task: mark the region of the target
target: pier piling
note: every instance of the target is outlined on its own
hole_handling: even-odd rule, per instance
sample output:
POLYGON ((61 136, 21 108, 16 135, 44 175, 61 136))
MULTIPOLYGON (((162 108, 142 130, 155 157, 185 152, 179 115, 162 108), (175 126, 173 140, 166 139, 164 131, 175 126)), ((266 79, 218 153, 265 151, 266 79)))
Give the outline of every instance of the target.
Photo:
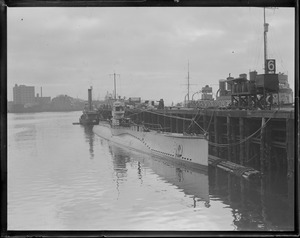
POLYGON ((288 175, 294 174, 294 169, 295 165, 294 160, 294 121, 289 118, 287 119, 286 120, 286 151, 287 159, 288 171, 288 175))
POLYGON ((260 170, 263 175, 265 172, 265 159, 264 155, 265 143, 265 119, 263 116, 261 120, 261 124, 260 141, 260 170))
MULTIPOLYGON (((214 120, 213 118, 214 122, 214 143, 217 144, 218 144, 219 133, 217 132, 219 131, 218 128, 218 119, 216 115, 213 116, 214 120)), ((219 150, 218 146, 215 146, 214 149, 216 156, 219 156, 219 150)))

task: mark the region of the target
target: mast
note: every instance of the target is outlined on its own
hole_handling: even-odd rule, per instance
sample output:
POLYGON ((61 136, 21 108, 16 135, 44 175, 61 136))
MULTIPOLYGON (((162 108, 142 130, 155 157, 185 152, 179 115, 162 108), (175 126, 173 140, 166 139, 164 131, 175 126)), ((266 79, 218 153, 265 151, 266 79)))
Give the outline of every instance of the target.
POLYGON ((114 99, 116 99, 116 75, 114 72, 114 99))
POLYGON ((267 73, 267 67, 266 63, 267 57, 267 36, 268 28, 269 24, 267 22, 266 24, 265 8, 264 6, 264 70, 266 75, 267 73))
POLYGON ((116 75, 120 76, 118 73, 117 75, 114 71, 114 74, 110 74, 114 76, 114 99, 116 100, 117 99, 116 88, 116 75))
POLYGON ((190 89, 190 85, 189 78, 190 80, 189 75, 189 60, 188 62, 188 85, 187 83, 188 89, 188 95, 187 93, 188 99, 188 103, 189 101, 189 95, 190 89))

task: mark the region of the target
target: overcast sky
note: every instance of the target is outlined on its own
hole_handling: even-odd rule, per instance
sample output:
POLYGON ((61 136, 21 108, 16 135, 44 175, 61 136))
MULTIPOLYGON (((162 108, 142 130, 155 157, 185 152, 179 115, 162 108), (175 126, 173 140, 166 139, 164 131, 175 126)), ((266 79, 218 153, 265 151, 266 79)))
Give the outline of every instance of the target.
MULTIPOLYGON (((163 98, 167 104, 183 101, 187 91, 188 61, 190 75, 191 95, 206 85, 213 86, 213 93, 217 92, 219 80, 228 78, 229 72, 234 78, 253 69, 263 74, 263 8, 225 8, 181 7, 177 8, 141 7, 119 8, 99 7, 97 8, 8 8, 8 100, 12 100, 12 88, 16 83, 35 87, 35 93, 40 93, 40 88, 43 87, 43 96, 54 97, 61 94, 87 99, 87 88, 93 86, 93 99, 103 99, 107 91, 113 93, 113 73, 120 74, 117 78, 117 94, 123 97, 139 97, 157 100, 163 98)), ((270 24, 268 35, 268 58, 276 58, 278 71, 288 74, 290 86, 294 90, 294 40, 295 17, 293 8, 266 9, 266 20, 270 24)), ((196 94, 194 99, 199 99, 196 94)))

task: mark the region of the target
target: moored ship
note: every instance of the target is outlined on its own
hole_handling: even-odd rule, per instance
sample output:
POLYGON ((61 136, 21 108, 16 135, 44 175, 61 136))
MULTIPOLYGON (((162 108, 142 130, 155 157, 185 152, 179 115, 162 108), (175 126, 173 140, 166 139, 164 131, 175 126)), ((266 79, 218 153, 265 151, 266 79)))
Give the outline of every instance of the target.
POLYGON ((94 125, 93 129, 94 133, 103 138, 135 151, 141 152, 152 155, 197 168, 204 168, 208 166, 208 140, 206 135, 202 134, 187 134, 162 132, 161 130, 155 130, 147 128, 144 124, 135 124, 130 118, 125 118, 125 106, 124 102, 118 100, 113 103, 111 120, 100 121, 98 125, 94 125))
POLYGON ((82 114, 79 119, 79 124, 83 125, 92 126, 90 125, 95 125, 99 123, 99 115, 98 111, 93 108, 92 101, 92 88, 88 89, 88 105, 85 105, 85 107, 82 114))
POLYGON ((80 116, 79 120, 79 124, 84 125, 95 125, 99 123, 99 116, 97 111, 92 111, 84 110, 82 115, 80 116))

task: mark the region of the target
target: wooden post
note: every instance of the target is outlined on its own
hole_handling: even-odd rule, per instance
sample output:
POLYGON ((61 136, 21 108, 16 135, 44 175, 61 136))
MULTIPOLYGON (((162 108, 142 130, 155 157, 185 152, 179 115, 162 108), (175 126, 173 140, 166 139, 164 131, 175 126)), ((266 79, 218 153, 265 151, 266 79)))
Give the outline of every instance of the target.
POLYGON ((263 220, 264 224, 266 224, 266 220, 267 216, 266 211, 266 206, 265 204, 267 200, 266 197, 267 192, 266 189, 266 180, 265 178, 261 178, 260 183, 260 200, 259 205, 261 208, 261 215, 260 215, 262 218, 262 222, 263 220))
POLYGON ((271 132, 272 132, 270 124, 268 124, 265 128, 265 150, 264 148, 265 153, 264 155, 266 166, 268 169, 269 175, 271 171, 271 145, 272 147, 271 140, 272 140, 271 136, 271 132))
POLYGON ((143 113, 143 115, 144 119, 143 119, 145 123, 150 123, 149 120, 149 112, 145 111, 147 112, 143 113))
MULTIPOLYGON (((247 139, 245 143, 245 158, 247 164, 250 158, 250 140, 252 139, 247 139)), ((250 134, 250 130, 249 126, 250 128, 249 122, 246 118, 244 121, 245 138, 246 136, 247 138, 250 134)), ((245 161, 244 162, 245 164, 245 161)))
POLYGON ((227 116, 227 140, 228 148, 227 146, 228 158, 227 158, 230 162, 232 159, 232 155, 231 144, 230 146, 231 142, 231 121, 229 116, 227 116))
POLYGON ((294 120, 290 119, 286 119, 286 145, 287 163, 287 167, 288 169, 287 174, 290 178, 294 173, 294 165, 295 167, 294 158, 294 120))
POLYGON ((170 119, 170 132, 173 132, 173 123, 172 122, 173 118, 171 116, 170 119))
POLYGON ((154 114, 150 112, 149 115, 150 113, 150 119, 151 123, 150 121, 151 124, 155 124, 154 121, 153 116, 154 118, 154 114))
POLYGON ((137 122, 138 116, 138 114, 134 114, 133 118, 134 122, 137 122))
POLYGON ((166 123, 166 116, 164 114, 163 119, 163 131, 165 131, 166 123))
POLYGON ((261 125, 262 129, 261 127, 260 143, 260 169, 262 174, 266 173, 265 172, 265 160, 264 156, 265 142, 265 128, 263 127, 265 123, 265 119, 263 116, 261 125))
MULTIPOLYGON (((217 145, 218 143, 218 135, 219 137, 218 130, 218 119, 215 113, 214 115, 214 136, 215 134, 214 141, 217 145)), ((219 151, 218 146, 215 146, 214 150, 217 157, 218 155, 219 157, 219 151)))
POLYGON ((228 194, 227 198, 230 205, 232 201, 231 202, 232 198, 233 190, 232 181, 232 177, 230 173, 227 173, 227 184, 228 188, 227 192, 228 190, 228 194))
POLYGON ((215 175, 214 180, 215 178, 214 183, 216 193, 217 192, 219 192, 220 188, 219 184, 220 185, 219 179, 220 175, 219 176, 220 170, 221 169, 215 168, 214 171, 215 171, 215 175))
POLYGON ((186 117, 185 113, 183 116, 183 119, 184 117, 182 124, 183 126, 183 134, 185 131, 185 120, 184 120, 186 117))
POLYGON ((274 148, 274 154, 273 152, 274 156, 274 170, 278 172, 280 169, 280 158, 281 160, 280 155, 280 153, 278 148, 274 148))
POLYGON ((179 121, 177 117, 178 117, 178 114, 176 114, 176 133, 179 133, 179 121))
POLYGON ((244 165, 245 153, 245 145, 244 141, 242 144, 242 140, 243 141, 245 137, 244 132, 245 132, 244 127, 245 126, 244 122, 244 118, 240 117, 239 120, 239 126, 240 142, 240 148, 239 159, 239 163, 242 165, 244 165))
POLYGON ((140 116, 141 118, 141 113, 139 113, 136 115, 136 119, 137 121, 135 122, 140 123, 141 121, 140 116))
POLYGON ((240 181, 240 192, 241 198, 240 198, 242 209, 243 210, 245 209, 246 205, 246 200, 247 202, 246 198, 247 196, 246 191, 247 193, 246 186, 246 182, 245 184, 246 180, 245 182, 242 178, 240 181))
MULTIPOLYGON (((231 146, 232 150, 232 160, 230 160, 236 163, 237 161, 237 148, 236 141, 237 143, 236 136, 236 128, 235 126, 231 126, 231 142, 233 145, 231 146)), ((235 121, 233 117, 230 124, 235 125, 236 122, 235 121)))

